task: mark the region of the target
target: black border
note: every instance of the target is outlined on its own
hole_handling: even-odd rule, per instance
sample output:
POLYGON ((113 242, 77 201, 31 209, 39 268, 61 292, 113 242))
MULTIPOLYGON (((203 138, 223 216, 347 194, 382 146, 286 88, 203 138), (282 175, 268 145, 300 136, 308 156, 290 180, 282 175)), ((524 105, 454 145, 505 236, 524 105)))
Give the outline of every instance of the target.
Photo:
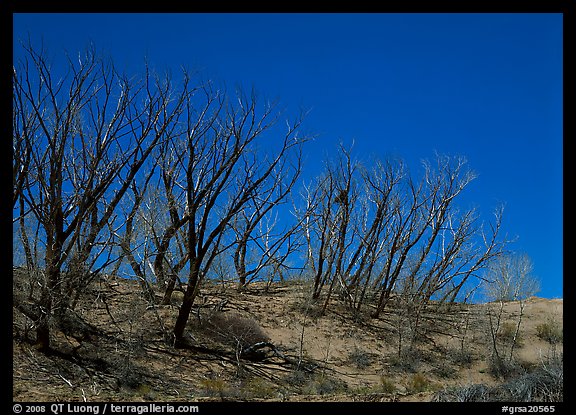
MULTIPOLYGON (((214 2, 195 3, 182 2, 153 2, 125 3, 102 1, 94 2, 31 0, 2 0, 0 4, 0 26, 2 46, 1 85, 2 97, 4 102, 1 120, 6 125, 2 131, 11 131, 11 103, 12 65, 8 65, 13 55, 13 13, 61 13, 78 12, 101 13, 268 13, 496 13, 563 13, 563 34, 564 139, 563 163, 564 167, 563 185, 565 193, 574 175, 570 168, 574 165, 572 156, 573 144, 576 139, 574 124, 576 113, 574 106, 576 94, 574 55, 576 48, 576 33, 574 29, 575 0, 534 0, 493 2, 474 0, 418 0, 386 3, 344 4, 331 8, 308 5, 304 7, 291 3, 270 5, 237 3, 222 7, 214 2), (566 165, 570 174, 566 174, 566 165)), ((401 402, 396 403, 336 402, 191 402, 185 405, 198 405, 200 414, 238 412, 274 414, 295 413, 306 411, 365 413, 423 413, 430 410, 439 413, 462 413, 469 409, 487 414, 503 412, 503 406, 525 407, 538 405, 537 403, 461 403, 401 402)), ((573 401, 570 391, 574 390, 568 369, 565 381, 564 403, 544 403, 540 405, 555 406, 555 413, 564 413, 573 401)), ((567 209, 570 203, 564 196, 564 258, 571 238, 571 233, 565 230, 575 223, 571 211, 567 209)), ((1 223, 2 235, 12 235, 11 213, 8 198, 4 197, 5 210, 1 223)), ((4 244, 2 267, 2 276, 11 275, 12 242, 4 244)), ((564 297, 571 307, 574 293, 570 276, 564 279, 564 297)), ((3 401, 9 404, 5 413, 13 413, 12 376, 8 387, 1 388, 9 397, 3 401)), ((8 138, 4 136, 0 153, 4 157, 11 158, 12 150, 8 138)), ((11 301, 3 301, 7 311, 3 314, 6 326, 11 328, 11 301)), ((10 181, 9 160, 2 164, 7 171, 2 174, 7 186, 10 181)), ((564 336, 565 349, 571 350, 570 328, 564 336)), ((19 402, 23 407, 27 405, 46 405, 46 414, 53 402, 35 403, 19 402)), ((4 373, 12 373, 12 359, 7 360, 4 373)), ((565 365, 569 367, 572 362, 571 353, 566 353, 565 365)), ((140 402, 122 402, 123 406, 145 404, 140 402)), ((91 402, 86 405, 99 404, 101 415, 104 402, 91 402)), ((165 402, 174 405, 183 405, 176 402, 165 402)), ((568 262, 564 259, 564 271, 568 262)), ((7 189, 5 195, 11 191, 7 189)))

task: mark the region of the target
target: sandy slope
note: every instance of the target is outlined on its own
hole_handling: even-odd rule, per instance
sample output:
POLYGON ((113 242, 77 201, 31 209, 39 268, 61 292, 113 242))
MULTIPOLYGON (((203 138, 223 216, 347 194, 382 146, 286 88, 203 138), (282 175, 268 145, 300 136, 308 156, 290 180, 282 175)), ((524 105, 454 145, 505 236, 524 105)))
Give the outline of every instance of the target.
MULTIPOLYGON (((425 336, 416 341, 412 353, 399 355, 399 332, 405 333, 400 349, 405 354, 409 326, 392 306, 378 319, 371 319, 364 313, 353 319, 345 306, 336 298, 332 300, 325 315, 318 312, 321 305, 308 301, 308 288, 301 284, 277 284, 268 292, 258 284, 243 293, 216 285, 204 289, 198 303, 202 305, 200 320, 205 321, 217 304, 225 304, 222 313, 250 318, 280 351, 293 359, 315 366, 314 373, 303 374, 294 367, 274 359, 264 362, 242 362, 240 367, 233 353, 225 358, 184 350, 173 349, 162 340, 162 325, 169 330, 177 314, 178 294, 173 297, 174 306, 151 308, 138 296, 138 286, 130 281, 110 279, 94 286, 78 309, 83 318, 105 331, 108 335, 81 345, 69 336, 58 334, 54 342, 62 353, 52 356, 43 356, 22 340, 28 322, 16 309, 14 313, 13 370, 13 399, 21 401, 86 400, 136 401, 141 400, 171 401, 232 400, 312 401, 428 401, 435 392, 447 387, 477 384, 495 385, 502 381, 489 374, 490 335, 487 314, 488 307, 498 310, 498 304, 459 306, 449 312, 430 311, 421 323, 425 336), (458 358, 467 355, 469 362, 458 358)), ((560 344, 554 347, 537 336, 537 326, 553 320, 563 322, 563 299, 531 298, 524 303, 519 342, 513 354, 514 360, 526 367, 537 365, 552 354, 561 355, 564 347, 560 344)), ((205 346, 218 345, 217 340, 199 329, 194 315, 190 323, 191 340, 205 346)), ((520 303, 504 303, 502 324, 514 328, 520 315, 520 303)), ((502 355, 510 350, 505 340, 500 339, 502 355)))

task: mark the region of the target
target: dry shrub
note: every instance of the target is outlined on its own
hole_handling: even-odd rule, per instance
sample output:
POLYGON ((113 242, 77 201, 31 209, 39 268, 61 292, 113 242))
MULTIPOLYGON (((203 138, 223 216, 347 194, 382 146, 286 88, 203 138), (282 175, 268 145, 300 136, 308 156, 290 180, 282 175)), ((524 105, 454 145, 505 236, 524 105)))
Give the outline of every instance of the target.
POLYGON ((516 333, 517 327, 516 323, 509 322, 505 322, 500 329, 497 334, 498 339, 507 344, 511 344, 515 341, 516 346, 521 347, 523 342, 523 339, 520 332, 516 333))
POLYGON ((242 396, 247 399, 258 398, 268 398, 274 396, 277 390, 276 386, 265 380, 257 377, 251 377, 243 382, 240 386, 242 392, 242 396))
POLYGON ((344 392, 348 390, 348 385, 342 380, 320 373, 310 373, 299 370, 295 370, 285 377, 284 380, 288 385, 295 389, 298 393, 306 395, 330 395, 344 392))
POLYGON ((508 360, 501 357, 491 356, 488 361, 488 371, 494 378, 499 379, 508 379, 513 377, 518 376, 524 372, 524 370, 521 364, 515 360, 508 360))
POLYGON ((201 380, 201 392, 207 396, 212 397, 218 397, 223 399, 227 393, 229 386, 225 380, 221 378, 210 378, 201 380))
POLYGON ((553 345, 563 342, 563 329, 561 323, 551 318, 545 322, 540 324, 536 328, 537 336, 542 339, 553 345))
POLYGON ((485 402, 490 401, 490 389, 487 385, 480 384, 471 385, 446 389, 437 392, 432 399, 435 402, 485 402))
POLYGON ((451 361, 455 364, 461 367, 470 367, 474 360, 474 356, 473 352, 469 349, 458 349, 450 352, 448 355, 451 361))
POLYGON ((542 365, 529 373, 525 373, 521 375, 511 379, 503 384, 491 387, 481 384, 472 385, 461 387, 454 387, 437 392, 433 398, 433 401, 442 402, 563 402, 563 370, 562 359, 558 359, 550 364, 542 365))
POLYGON ((264 332, 255 320, 241 315, 237 313, 222 312, 218 312, 211 316, 208 322, 209 331, 214 334, 216 338, 226 344, 236 347, 245 348, 259 342, 269 341, 269 337, 264 332))
POLYGON ((410 378, 408 386, 408 390, 413 393, 417 393, 422 392, 428 389, 430 382, 425 376, 420 373, 416 373, 410 378))
POLYGON ((387 360, 392 369, 399 371, 404 372, 416 373, 420 367, 422 363, 423 359, 423 352, 419 349, 415 347, 406 348, 401 351, 400 356, 396 353, 389 356, 387 360))
POLYGON ((392 394, 390 393, 395 393, 397 388, 395 383, 382 375, 380 378, 380 384, 381 390, 383 393, 387 393, 392 394))
POLYGON ((373 354, 369 352, 362 350, 355 346, 353 350, 349 353, 348 358, 348 362, 354 365, 359 369, 364 369, 370 366, 373 362, 373 354))
POLYGON ((308 383, 304 386, 302 392, 308 395, 331 395, 345 392, 348 388, 347 384, 343 381, 327 375, 320 374, 312 377, 308 383))
POLYGON ((447 362, 441 362, 440 365, 436 366, 433 370, 432 372, 437 376, 444 379, 453 378, 457 377, 458 373, 457 369, 455 368, 447 362))

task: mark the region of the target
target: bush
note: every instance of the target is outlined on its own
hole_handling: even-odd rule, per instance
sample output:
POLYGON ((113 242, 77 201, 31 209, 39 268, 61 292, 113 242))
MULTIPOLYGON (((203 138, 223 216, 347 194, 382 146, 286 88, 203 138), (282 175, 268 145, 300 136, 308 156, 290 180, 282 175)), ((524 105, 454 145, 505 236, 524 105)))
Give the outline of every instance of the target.
POLYGON ((142 371, 131 359, 126 356, 118 356, 114 355, 107 361, 108 369, 115 374, 117 383, 119 387, 125 387, 131 389, 138 389, 143 383, 145 379, 144 373, 142 371))
POLYGON ((360 349, 356 345, 353 350, 349 354, 348 358, 348 362, 354 365, 359 369, 364 369, 370 366, 373 362, 373 355, 370 353, 360 349))
POLYGON ((551 364, 541 366, 529 373, 525 373, 512 379, 501 385, 490 387, 480 384, 462 387, 451 388, 437 392, 433 398, 433 401, 440 402, 563 402, 563 369, 561 360, 557 360, 551 364))
POLYGON ((292 386, 300 387, 307 383, 311 377, 310 375, 305 372, 301 370, 295 370, 286 376, 284 379, 286 383, 292 386))
POLYGON ((217 312, 208 320, 208 326, 211 332, 221 341, 235 348, 239 347, 244 348, 248 347, 256 343, 268 341, 269 337, 265 334, 256 321, 252 319, 242 316, 236 313, 217 312))
POLYGON ((499 358, 493 355, 489 360, 489 364, 488 371, 493 377, 507 379, 512 377, 517 376, 524 372, 524 371, 520 364, 513 360, 506 360, 503 358, 499 358))
POLYGON ((396 387, 395 383, 388 379, 383 376, 380 377, 380 382, 381 390, 383 393, 387 393, 392 394, 392 393, 396 392, 396 387))
POLYGON ((485 402, 490 401, 490 389, 488 386, 481 384, 474 384, 474 385, 459 387, 454 387, 437 392, 431 400, 435 402, 485 402))
POLYGON ((399 357, 398 354, 394 354, 388 358, 389 364, 394 368, 400 371, 415 373, 420 366, 423 359, 423 353, 419 350, 415 348, 403 349, 399 357))
POLYGON ((284 379, 288 384, 298 389, 300 393, 307 395, 327 395, 336 393, 347 390, 348 386, 345 382, 323 374, 317 374, 307 373, 301 370, 297 370, 292 372, 287 376, 284 379))
POLYGON ((433 369, 433 373, 437 376, 444 379, 457 377, 456 376, 458 372, 454 367, 453 367, 449 364, 445 362, 442 362, 441 364, 433 369))
POLYGON ((304 389, 306 394, 317 395, 329 395, 345 391, 347 390, 347 384, 340 380, 325 375, 321 375, 315 377, 304 389))
POLYGON ((219 378, 214 378, 212 379, 203 379, 201 382, 202 387, 202 391, 206 396, 223 398, 227 393, 228 389, 228 385, 223 379, 219 378))
POLYGON ((546 341, 552 345, 560 343, 563 341, 563 329, 559 322, 550 318, 547 322, 539 324, 536 328, 537 336, 542 339, 546 341))
POLYGON ((516 336, 516 331, 517 327, 515 323, 507 322, 502 325, 496 336, 502 341, 508 344, 512 344, 512 342, 516 341, 516 346, 521 347, 523 339, 519 331, 516 336), (517 339, 514 339, 515 334, 517 339))
POLYGON ((474 356, 472 351, 463 349, 453 350, 449 355, 453 363, 454 363, 462 367, 470 367, 474 360, 474 356))
POLYGON ((408 385, 408 390, 413 393, 418 393, 427 390, 430 384, 429 380, 423 375, 419 373, 415 373, 411 378, 408 385))
POLYGON ((242 382, 241 387, 243 397, 248 399, 255 398, 267 398, 272 396, 276 393, 276 388, 268 382, 260 378, 252 377, 242 382))

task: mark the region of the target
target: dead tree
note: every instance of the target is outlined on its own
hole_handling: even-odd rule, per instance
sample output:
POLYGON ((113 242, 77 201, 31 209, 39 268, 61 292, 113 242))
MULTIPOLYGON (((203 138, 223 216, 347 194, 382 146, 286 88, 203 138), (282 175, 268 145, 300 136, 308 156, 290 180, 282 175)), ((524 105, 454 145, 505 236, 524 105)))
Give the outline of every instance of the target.
POLYGON ((291 159, 287 157, 279 161, 277 166, 262 183, 258 192, 251 196, 242 210, 234 218, 230 224, 234 234, 233 261, 238 279, 238 290, 244 288, 247 284, 261 276, 263 270, 270 267, 278 270, 284 266, 286 258, 300 247, 294 238, 299 230, 301 224, 297 221, 282 224, 284 228, 282 231, 277 231, 278 211, 286 201, 300 175, 302 167, 301 146, 291 159), (250 249, 253 250, 255 259, 251 264, 247 264, 247 254, 250 249))
POLYGON ((324 286, 328 284, 327 295, 324 301, 323 310, 327 307, 336 284, 342 288, 343 292, 347 292, 346 285, 347 276, 345 275, 348 250, 352 244, 356 235, 352 223, 354 219, 355 209, 358 197, 358 186, 356 178, 358 163, 352 158, 351 150, 340 144, 335 159, 325 161, 325 170, 315 182, 304 188, 305 207, 301 212, 303 230, 307 246, 307 262, 313 273, 314 283, 312 293, 312 299, 319 299, 324 286))
MULTIPOLYGON (((119 73, 110 62, 99 58, 93 49, 89 49, 73 60, 69 58, 64 72, 59 72, 47 61, 45 50, 37 50, 30 44, 23 46, 25 56, 14 66, 13 95, 18 104, 13 110, 15 140, 23 143, 15 148, 23 151, 15 157, 29 162, 24 175, 18 177, 22 187, 18 196, 24 199, 26 206, 40 226, 42 239, 46 246, 44 258, 45 269, 38 306, 40 317, 36 323, 36 341, 40 350, 50 349, 50 328, 53 317, 67 310, 69 298, 64 291, 69 282, 63 271, 74 254, 75 263, 84 264, 91 256, 98 255, 94 249, 100 244, 103 233, 113 219, 118 205, 159 141, 167 135, 182 111, 182 106, 188 93, 185 88, 175 92, 169 80, 156 78, 147 70, 141 79, 133 79, 119 73)), ((71 286, 76 290, 81 290, 86 281, 82 278, 71 286)))
POLYGON ((203 90, 208 98, 215 97, 215 112, 204 111, 199 118, 190 105, 188 109, 188 125, 184 136, 186 140, 186 150, 178 160, 177 167, 184 170, 185 209, 187 220, 185 227, 188 259, 188 273, 187 284, 173 331, 176 346, 185 345, 184 332, 195 298, 214 259, 226 249, 226 234, 236 216, 256 197, 265 189, 269 180, 287 158, 307 140, 298 136, 301 118, 288 125, 283 134, 274 130, 279 114, 275 113, 275 106, 269 105, 258 107, 255 94, 248 96, 240 92, 234 97, 235 101, 207 87, 203 90), (257 145, 268 139, 275 153, 266 158, 255 156, 258 152, 257 145))
POLYGON ((512 361, 517 344, 526 306, 526 300, 537 293, 539 289, 539 281, 533 274, 533 265, 528 255, 517 253, 502 254, 490 266, 486 274, 485 285, 485 292, 488 300, 497 303, 497 309, 495 313, 492 306, 488 308, 489 325, 492 350, 492 362, 498 368, 506 361, 512 361), (504 304, 511 301, 517 301, 519 311, 510 342, 507 357, 500 349, 497 342, 500 332, 503 315, 504 304))

